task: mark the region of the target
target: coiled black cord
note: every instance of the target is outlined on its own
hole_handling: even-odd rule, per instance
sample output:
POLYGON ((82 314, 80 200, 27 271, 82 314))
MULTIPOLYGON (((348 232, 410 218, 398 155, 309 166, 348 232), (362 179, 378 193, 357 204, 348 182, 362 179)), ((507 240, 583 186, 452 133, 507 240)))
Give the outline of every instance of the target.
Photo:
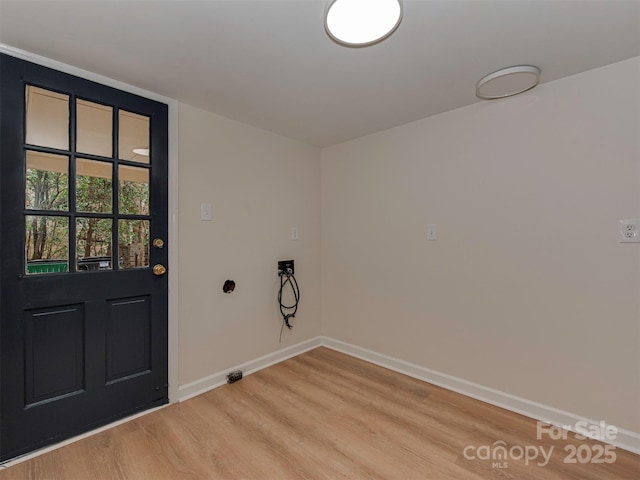
POLYGON ((283 317, 283 323, 281 329, 279 342, 281 343, 284 326, 286 325, 288 329, 292 329, 294 327, 290 323, 289 319, 294 318, 297 311, 300 299, 300 290, 297 282, 293 274, 288 272, 280 272, 280 288, 278 294, 278 300, 280 308, 280 311, 283 317), (295 300, 293 305, 285 305, 282 299, 285 288, 287 284, 290 286, 293 293, 294 300, 295 300))

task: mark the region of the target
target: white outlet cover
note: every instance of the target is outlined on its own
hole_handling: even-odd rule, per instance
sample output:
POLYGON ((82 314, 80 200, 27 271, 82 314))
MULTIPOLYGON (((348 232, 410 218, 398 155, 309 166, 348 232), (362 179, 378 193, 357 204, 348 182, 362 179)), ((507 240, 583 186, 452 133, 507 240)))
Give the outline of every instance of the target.
POLYGON ((624 243, 640 243, 640 219, 623 219, 619 221, 618 235, 619 237, 619 242, 624 243))

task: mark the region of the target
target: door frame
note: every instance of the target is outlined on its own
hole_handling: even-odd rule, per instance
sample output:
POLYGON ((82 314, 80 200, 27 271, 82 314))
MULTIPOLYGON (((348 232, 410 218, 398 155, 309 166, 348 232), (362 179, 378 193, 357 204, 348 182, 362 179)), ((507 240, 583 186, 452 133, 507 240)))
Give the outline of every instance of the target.
POLYGON ((178 101, 89 71, 0 43, 0 52, 14 57, 124 91, 164 103, 168 105, 168 171, 168 192, 169 196, 168 215, 168 226, 169 230, 168 241, 168 276, 168 378, 169 384, 168 395, 170 403, 175 403, 179 401, 178 391, 179 373, 178 311, 179 294, 178 287, 178 205, 178 135, 179 105, 178 101))

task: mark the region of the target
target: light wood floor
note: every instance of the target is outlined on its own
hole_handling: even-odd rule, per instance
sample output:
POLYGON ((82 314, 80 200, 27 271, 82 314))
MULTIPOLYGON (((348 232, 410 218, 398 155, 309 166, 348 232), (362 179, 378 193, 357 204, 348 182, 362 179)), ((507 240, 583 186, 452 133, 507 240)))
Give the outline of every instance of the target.
POLYGON ((600 445, 593 442, 536 440, 536 421, 323 348, 319 348, 182 403, 171 406, 1 471, 0 480, 29 479, 90 480, 240 479, 261 480, 316 479, 454 480, 511 479, 639 480, 640 476, 640 457, 619 449, 615 451, 618 460, 611 464, 565 464, 565 445, 600 445), (502 439, 509 448, 516 446, 555 447, 549 465, 543 467, 508 458, 506 468, 493 468, 491 460, 466 460, 463 453, 466 446, 492 445, 502 439))

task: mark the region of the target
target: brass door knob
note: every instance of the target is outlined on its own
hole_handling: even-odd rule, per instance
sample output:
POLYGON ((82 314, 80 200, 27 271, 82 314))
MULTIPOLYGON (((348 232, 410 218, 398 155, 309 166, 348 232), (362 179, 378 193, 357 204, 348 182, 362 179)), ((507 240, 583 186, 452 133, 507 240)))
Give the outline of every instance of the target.
POLYGON ((164 245, 164 241, 160 238, 155 238, 152 243, 155 248, 162 249, 164 245))
POLYGON ((161 264, 156 264, 155 266, 154 264, 153 271, 154 275, 159 276, 161 276, 165 274, 167 270, 165 266, 161 264))

